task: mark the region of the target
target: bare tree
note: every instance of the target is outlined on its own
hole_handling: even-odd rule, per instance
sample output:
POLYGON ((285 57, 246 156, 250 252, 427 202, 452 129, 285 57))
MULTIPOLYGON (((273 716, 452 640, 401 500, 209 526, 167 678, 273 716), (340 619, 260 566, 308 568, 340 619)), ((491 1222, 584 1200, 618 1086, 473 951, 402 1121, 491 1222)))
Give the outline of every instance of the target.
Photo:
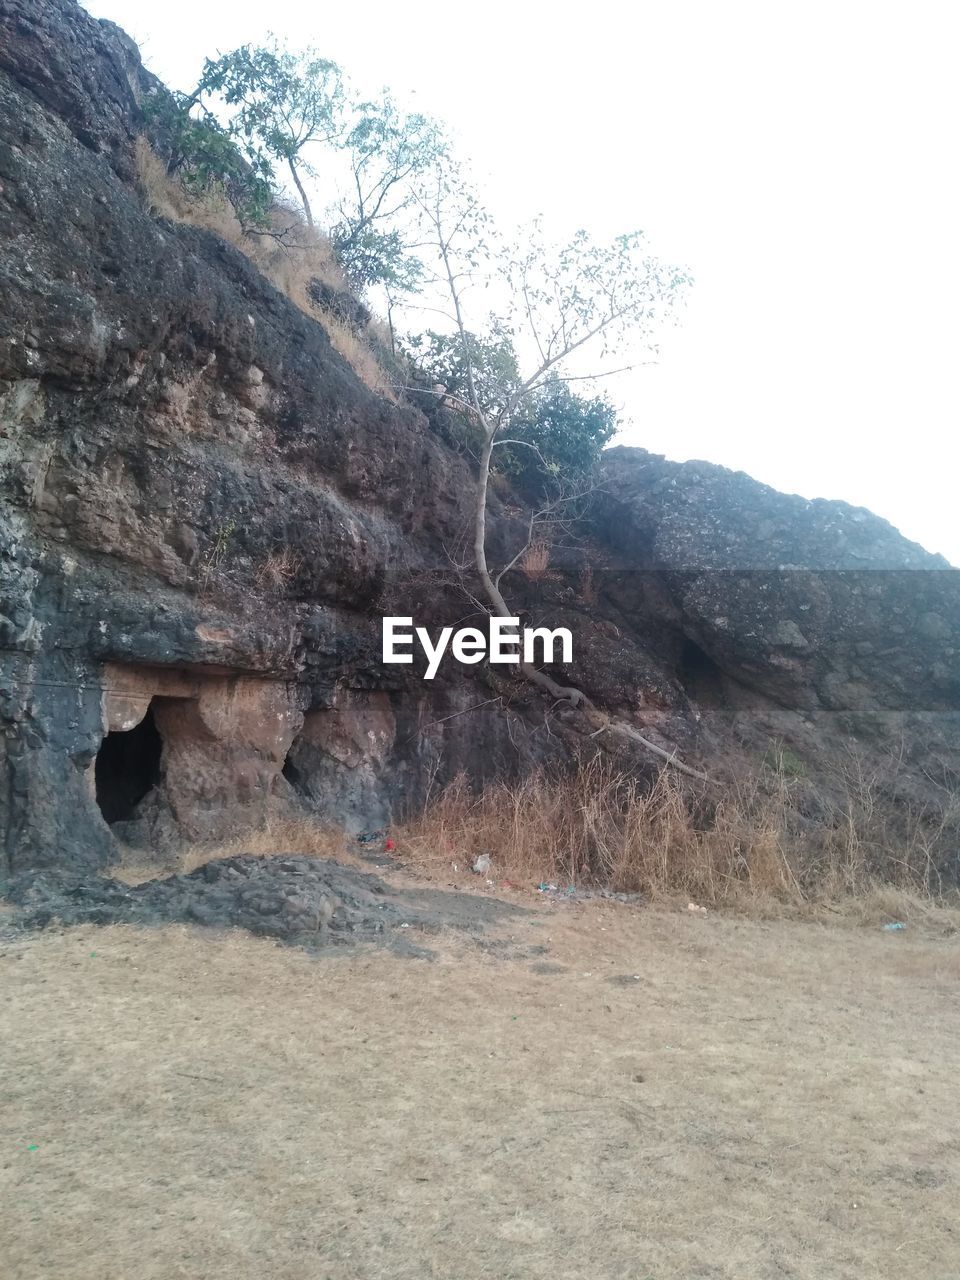
MULTIPOLYGON (((521 351, 531 351, 529 368, 503 387, 499 397, 487 378, 481 395, 473 353, 477 348, 466 318, 464 298, 487 264, 487 247, 491 229, 490 219, 456 173, 448 170, 417 198, 428 240, 438 259, 438 279, 448 298, 466 373, 466 389, 461 408, 479 430, 480 440, 473 518, 473 562, 490 608, 500 618, 514 617, 500 588, 505 573, 523 557, 525 546, 498 572, 492 571, 487 558, 487 517, 489 482, 494 450, 506 444, 524 446, 526 441, 510 439, 509 428, 519 410, 549 376, 564 376, 574 358, 592 358, 595 367, 586 377, 607 376, 601 362, 628 345, 645 353, 655 349, 653 339, 689 282, 685 272, 668 267, 644 251, 642 232, 621 236, 608 246, 597 245, 582 231, 556 253, 545 247, 537 229, 520 252, 505 255, 501 246, 493 257, 498 278, 505 283, 513 315, 500 325, 518 336, 521 351)), ((554 697, 580 709, 597 733, 609 730, 640 744, 686 774, 705 780, 704 776, 641 735, 632 725, 605 717, 579 688, 560 685, 550 675, 521 660, 522 676, 554 697)), ((532 517, 526 546, 533 540, 535 523, 552 515, 548 508, 532 517)))

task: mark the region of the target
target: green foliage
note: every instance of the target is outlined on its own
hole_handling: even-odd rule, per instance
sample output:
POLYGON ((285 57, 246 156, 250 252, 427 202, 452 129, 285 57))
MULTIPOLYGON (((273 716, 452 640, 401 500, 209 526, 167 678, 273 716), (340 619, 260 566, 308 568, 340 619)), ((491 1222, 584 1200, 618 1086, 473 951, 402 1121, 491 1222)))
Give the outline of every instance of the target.
POLYGON ((504 329, 494 326, 489 337, 483 337, 467 331, 462 342, 459 334, 444 335, 431 331, 409 339, 409 354, 435 383, 443 387, 448 396, 470 404, 470 382, 468 370, 472 370, 473 383, 479 405, 485 414, 496 414, 520 386, 519 368, 511 337, 504 329))
POLYGON ((585 230, 578 231, 567 244, 555 248, 543 242, 539 226, 535 225, 524 244, 501 269, 509 283, 517 325, 526 329, 537 347, 543 374, 588 344, 594 361, 622 349, 627 339, 651 352, 656 350, 653 335, 681 298, 690 278, 686 271, 665 265, 647 252, 642 231, 623 234, 606 244, 594 242, 585 230))
POLYGON ((387 94, 382 100, 354 103, 340 143, 352 171, 347 195, 338 203, 331 238, 338 260, 353 283, 361 289, 380 283, 392 294, 415 291, 422 282, 423 264, 411 253, 396 221, 413 203, 411 183, 446 154, 446 144, 436 123, 420 113, 402 114, 387 94))
POLYGON ((251 164, 271 170, 274 162, 286 163, 301 201, 308 226, 314 227, 312 207, 301 177, 302 153, 309 144, 332 141, 337 135, 344 94, 340 67, 308 50, 296 56, 273 44, 263 47, 245 45, 214 60, 207 59, 196 95, 216 94, 231 111, 228 128, 230 135, 241 141, 251 164))
MULTIPOLYGON (((590 475, 596 465, 601 451, 616 432, 616 410, 605 397, 588 398, 577 394, 559 376, 548 376, 520 399, 505 434, 520 445, 504 444, 495 457, 497 470, 534 488, 547 488, 560 475, 577 479, 590 475)), ((470 421, 468 365, 472 367, 474 386, 483 413, 494 415, 522 389, 517 358, 509 333, 496 327, 489 338, 466 332, 464 342, 458 334, 443 335, 431 331, 409 340, 408 353, 433 382, 444 389, 445 403, 470 421)))
POLYGON ((273 43, 263 47, 245 45, 206 63, 197 92, 220 100, 228 115, 227 133, 241 144, 254 168, 273 174, 275 164, 287 167, 311 228, 315 220, 304 178, 317 175, 305 158, 309 148, 314 155, 318 144, 326 147, 331 173, 344 169, 349 173, 344 194, 330 211, 330 239, 340 265, 358 291, 379 283, 395 294, 417 289, 423 268, 409 250, 397 220, 412 200, 408 182, 436 161, 445 148, 438 127, 424 115, 401 113, 387 94, 378 101, 356 101, 348 92, 339 66, 309 50, 295 55, 273 43))
POLYGON ((339 66, 309 50, 297 56, 273 44, 263 47, 245 45, 214 60, 207 58, 197 92, 218 95, 231 110, 229 129, 232 136, 242 138, 251 158, 265 156, 274 161, 296 161, 307 144, 330 140, 337 135, 344 96, 342 77, 339 66))
POLYGON ((344 221, 331 231, 331 242, 335 257, 355 289, 361 293, 375 285, 384 285, 391 294, 414 292, 418 289, 423 273, 422 264, 409 253, 403 236, 397 228, 381 231, 370 225, 352 225, 344 221))
POLYGON ((508 437, 533 447, 505 445, 497 456, 497 468, 512 475, 528 486, 542 488, 559 476, 579 478, 589 476, 596 467, 602 450, 617 431, 616 410, 606 397, 587 398, 572 391, 567 383, 555 376, 546 379, 513 419, 509 427, 508 437))
POLYGON ((177 177, 186 191, 195 197, 201 198, 217 193, 227 197, 244 228, 265 226, 273 197, 270 167, 258 161, 246 159, 226 129, 193 99, 181 94, 157 93, 146 99, 143 108, 148 128, 165 158, 168 173, 177 177))
POLYGON ((806 763, 792 748, 782 742, 773 742, 762 758, 762 764, 786 779, 801 779, 806 777, 808 773, 806 763))
MULTIPOLYGON (((440 166, 418 200, 424 243, 435 251, 435 282, 449 295, 456 330, 450 338, 433 335, 415 353, 431 375, 466 402, 483 441, 480 484, 485 485, 484 465, 509 471, 546 489, 564 490, 590 472, 616 427, 613 406, 604 398, 586 398, 571 391, 564 374, 573 361, 593 360, 594 377, 625 371, 637 357, 656 350, 655 335, 680 302, 689 279, 687 272, 662 263, 647 252, 641 232, 621 235, 608 244, 596 243, 582 230, 560 248, 545 245, 537 224, 513 249, 501 242, 480 202, 457 170, 440 166), (506 294, 508 310, 482 340, 468 327, 464 307, 466 291, 495 283, 498 295, 506 294), (625 363, 611 369, 606 359, 630 344, 625 363), (519 374, 514 336, 530 364, 519 374)), ((482 515, 478 517, 478 569, 485 575, 482 515)), ((487 594, 498 609, 504 608, 492 578, 486 584, 487 594)))

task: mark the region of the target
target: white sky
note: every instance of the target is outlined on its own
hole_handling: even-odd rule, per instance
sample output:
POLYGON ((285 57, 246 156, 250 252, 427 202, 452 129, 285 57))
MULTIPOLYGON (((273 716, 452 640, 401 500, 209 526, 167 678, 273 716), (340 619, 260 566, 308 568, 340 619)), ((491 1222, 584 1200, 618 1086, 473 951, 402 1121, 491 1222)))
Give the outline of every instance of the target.
POLYGON ((140 43, 147 65, 171 87, 192 88, 204 57, 274 32, 292 45, 313 44, 368 91, 386 84, 447 125, 483 180, 483 196, 501 220, 516 224, 540 212, 559 238, 583 225, 599 237, 642 227, 659 256, 690 268, 696 279, 681 327, 664 333, 660 360, 609 385, 626 424, 620 439, 678 459, 702 458, 742 470, 783 490, 863 504, 890 520, 908 536, 960 565, 960 398, 957 375, 960 346, 960 182, 957 158, 960 50, 953 7, 940 0, 918 2, 643 0, 631 7, 602 0, 577 6, 497 0, 470 6, 432 0, 265 4, 255 0, 85 0, 91 13, 117 21, 140 43))

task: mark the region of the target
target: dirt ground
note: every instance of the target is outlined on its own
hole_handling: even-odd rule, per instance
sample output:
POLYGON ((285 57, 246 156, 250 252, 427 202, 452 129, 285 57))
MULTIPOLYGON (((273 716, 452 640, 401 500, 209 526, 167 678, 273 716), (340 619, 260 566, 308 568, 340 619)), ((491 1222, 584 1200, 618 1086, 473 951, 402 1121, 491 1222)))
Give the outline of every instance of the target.
POLYGON ((452 933, 430 938, 435 960, 402 958, 388 950, 338 948, 320 957, 235 931, 85 925, 0 941, 0 1274, 7 1280, 328 1280, 621 1277, 633 1280, 917 1277, 954 1280, 960 1275, 960 1121, 956 1104, 960 1052, 960 946, 956 936, 699 915, 592 901, 549 905, 500 927, 504 950, 452 933))

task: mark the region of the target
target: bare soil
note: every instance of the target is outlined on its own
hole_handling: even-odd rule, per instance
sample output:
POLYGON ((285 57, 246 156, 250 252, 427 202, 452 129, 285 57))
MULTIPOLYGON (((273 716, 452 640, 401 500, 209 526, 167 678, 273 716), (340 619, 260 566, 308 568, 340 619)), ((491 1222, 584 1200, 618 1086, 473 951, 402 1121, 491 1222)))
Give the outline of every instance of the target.
POLYGON ((431 960, 371 946, 328 948, 321 956, 237 931, 90 924, 19 935, 0 929, 0 1272, 5 1280, 198 1280, 366 1280, 433 1277, 796 1280, 887 1277, 955 1280, 960 1273, 960 1134, 956 1086, 960 1041, 960 957, 957 939, 912 926, 900 933, 811 922, 749 920, 596 902, 538 904, 495 925, 502 947, 458 929, 430 934, 431 960))

